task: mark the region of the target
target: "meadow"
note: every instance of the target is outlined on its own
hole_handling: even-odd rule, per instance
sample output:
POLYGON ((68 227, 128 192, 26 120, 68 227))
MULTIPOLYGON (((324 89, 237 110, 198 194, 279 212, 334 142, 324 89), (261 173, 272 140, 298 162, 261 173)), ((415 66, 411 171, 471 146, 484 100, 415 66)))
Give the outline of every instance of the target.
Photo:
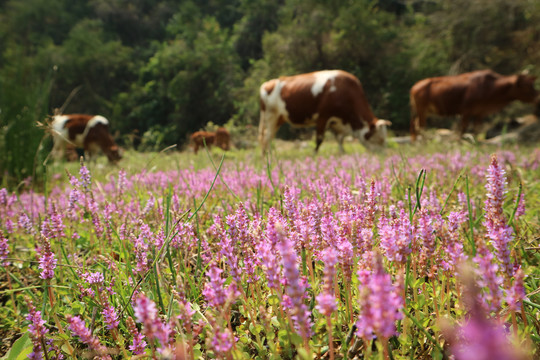
POLYGON ((325 141, 318 156, 312 156, 312 144, 275 142, 275 152, 263 159, 258 148, 226 152, 216 149, 198 152, 125 153, 118 167, 107 165, 104 158, 89 164, 66 163, 49 166, 46 187, 35 192, 23 182, 15 193, 0 188, 0 330, 2 359, 376 359, 538 359, 540 342, 539 239, 540 150, 528 146, 485 147, 466 144, 391 145, 384 153, 366 153, 360 145, 347 143, 345 155, 338 155, 337 144, 325 141))

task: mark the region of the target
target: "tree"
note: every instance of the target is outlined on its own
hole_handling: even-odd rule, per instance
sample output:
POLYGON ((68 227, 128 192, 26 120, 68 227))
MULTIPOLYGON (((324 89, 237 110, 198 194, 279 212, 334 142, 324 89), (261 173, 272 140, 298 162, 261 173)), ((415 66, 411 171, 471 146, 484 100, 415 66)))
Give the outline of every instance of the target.
POLYGON ((186 24, 183 20, 183 14, 176 14, 168 28, 175 39, 162 44, 160 48, 141 70, 139 83, 132 88, 135 95, 123 108, 131 109, 127 115, 143 132, 156 125, 166 130, 165 145, 176 143, 180 145, 186 141, 188 134, 202 128, 208 122, 223 124, 229 120, 234 110, 231 92, 239 83, 242 74, 239 64, 239 60, 233 48, 229 32, 221 28, 215 18, 207 17, 199 20, 195 17, 191 24, 186 24))

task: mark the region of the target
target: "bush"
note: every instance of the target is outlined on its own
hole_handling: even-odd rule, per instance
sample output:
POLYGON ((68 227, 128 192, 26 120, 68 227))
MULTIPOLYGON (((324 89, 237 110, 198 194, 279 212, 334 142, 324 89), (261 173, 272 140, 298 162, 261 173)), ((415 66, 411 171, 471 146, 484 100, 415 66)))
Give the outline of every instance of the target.
POLYGON ((3 186, 10 187, 15 186, 23 180, 32 177, 34 184, 38 185, 43 181, 44 167, 38 165, 42 163, 49 152, 43 151, 45 136, 44 131, 36 126, 38 121, 43 122, 48 113, 48 100, 50 95, 51 75, 43 80, 33 76, 28 76, 24 63, 19 63, 12 68, 6 69, 0 74, 0 155, 0 182, 3 186))

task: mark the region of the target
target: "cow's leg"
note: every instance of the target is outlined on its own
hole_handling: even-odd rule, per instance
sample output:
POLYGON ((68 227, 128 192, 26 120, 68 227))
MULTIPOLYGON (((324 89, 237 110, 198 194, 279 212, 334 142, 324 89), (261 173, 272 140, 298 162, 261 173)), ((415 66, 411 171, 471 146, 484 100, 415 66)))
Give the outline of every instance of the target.
POLYGON ((411 117, 411 129, 410 127, 411 135, 411 140, 414 141, 416 140, 422 129, 426 128, 426 122, 427 116, 426 112, 422 111, 415 111, 411 117))
POLYGON ((336 138, 338 142, 339 150, 340 148, 340 153, 343 154, 345 153, 343 144, 344 142, 345 135, 343 134, 336 134, 336 138))
POLYGON ((480 133, 481 129, 482 118, 479 116, 477 116, 473 118, 473 134, 476 136, 480 133))
POLYGON ((262 153, 265 154, 267 150, 267 144, 265 143, 266 123, 265 114, 266 116, 266 111, 261 110, 260 115, 260 119, 258 133, 258 140, 260 145, 262 149, 262 153))
POLYGON ((51 152, 52 156, 55 160, 56 161, 61 161, 63 158, 66 145, 66 143, 62 137, 54 134, 53 138, 53 142, 54 142, 52 151, 51 152))
POLYGON ((328 118, 319 116, 317 120, 316 133, 316 144, 315 153, 317 153, 319 149, 319 148, 322 143, 324 139, 324 135, 327 127, 327 119, 328 118))
POLYGON ((85 157, 87 162, 94 162, 97 157, 96 155, 100 149, 98 145, 94 143, 87 143, 89 144, 85 144, 85 157))
POLYGON ((343 145, 345 136, 345 134, 336 130, 337 129, 333 129, 330 131, 332 131, 338 143, 339 149, 341 154, 343 154, 345 153, 343 145))
POLYGON ((459 133, 460 138, 464 135, 467 129, 469 124, 469 119, 472 117, 469 115, 462 115, 460 126, 459 133))
POLYGON ((416 140, 418 133, 419 120, 417 115, 415 114, 414 113, 411 117, 410 124, 410 128, 411 140, 414 142, 416 140))
POLYGON ((273 113, 267 110, 268 111, 261 112, 261 120, 259 126, 259 140, 262 150, 263 156, 268 151, 269 145, 271 141, 275 136, 279 128, 283 123, 284 121, 280 115, 273 113))

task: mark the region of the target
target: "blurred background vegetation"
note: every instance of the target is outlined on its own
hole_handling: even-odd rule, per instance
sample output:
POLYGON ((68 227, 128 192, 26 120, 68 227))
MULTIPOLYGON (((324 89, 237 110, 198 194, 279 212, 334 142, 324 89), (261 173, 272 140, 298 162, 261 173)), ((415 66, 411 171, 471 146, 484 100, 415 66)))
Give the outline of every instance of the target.
POLYGON ((80 88, 63 112, 101 114, 108 118, 119 143, 124 146, 139 145, 139 150, 157 150, 176 143, 180 149, 187 141, 189 134, 205 127, 207 123, 254 130, 258 123, 258 88, 262 82, 274 77, 324 69, 344 69, 357 75, 362 82, 376 116, 392 120, 394 132, 406 131, 409 121, 409 88, 423 77, 454 74, 488 67, 506 75, 526 70, 540 76, 540 2, 536 0, 211 0, 184 1, 162 0, 0 0, 0 179, 0 186, 43 174, 42 163, 50 147, 50 140, 43 142, 43 130, 34 126, 63 105, 74 88, 80 88))

